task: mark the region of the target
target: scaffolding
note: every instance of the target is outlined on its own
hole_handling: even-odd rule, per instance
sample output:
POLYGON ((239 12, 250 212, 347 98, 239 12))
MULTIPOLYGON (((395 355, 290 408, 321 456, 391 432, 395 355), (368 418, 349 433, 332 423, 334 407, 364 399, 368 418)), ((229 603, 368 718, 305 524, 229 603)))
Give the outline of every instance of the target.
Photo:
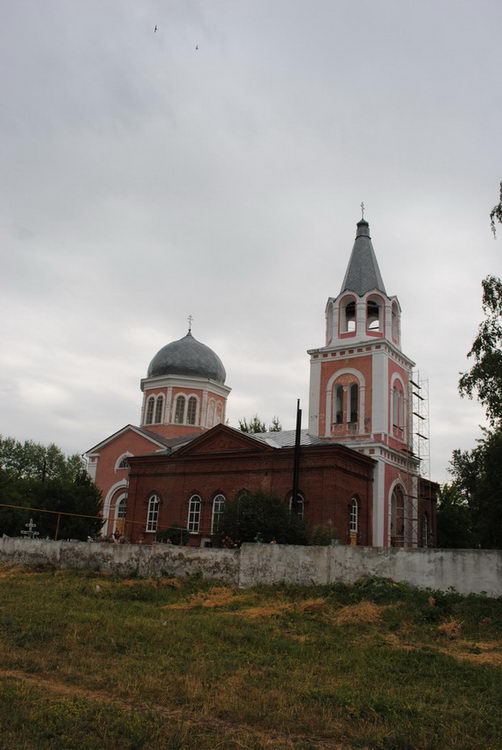
POLYGON ((411 400, 412 448, 414 456, 418 459, 418 468, 420 477, 430 480, 430 437, 429 414, 429 383, 427 379, 421 379, 419 371, 414 371, 410 380, 411 390, 411 400))
POLYGON ((411 374, 409 399, 410 409, 410 424, 412 456, 417 460, 417 475, 412 482, 412 490, 409 494, 403 512, 403 517, 404 546, 416 547, 422 544, 419 512, 420 478, 430 479, 430 439, 429 416, 429 385, 428 380, 420 378, 420 372, 416 371, 411 374))

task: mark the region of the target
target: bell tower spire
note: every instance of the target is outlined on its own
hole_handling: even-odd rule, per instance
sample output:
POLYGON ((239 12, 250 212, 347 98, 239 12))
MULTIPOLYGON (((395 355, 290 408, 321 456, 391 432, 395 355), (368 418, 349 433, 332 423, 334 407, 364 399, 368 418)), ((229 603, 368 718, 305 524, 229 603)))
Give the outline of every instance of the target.
POLYGON ((364 217, 364 204, 361 205, 363 216, 357 223, 356 236, 339 295, 329 298, 326 307, 326 341, 323 347, 309 350, 311 361, 309 419, 309 433, 314 436, 339 442, 376 459, 373 535, 374 544, 391 544, 390 505, 394 486, 399 486, 402 496, 410 498, 417 495, 418 462, 412 453, 411 406, 411 374, 414 362, 401 352, 400 318, 401 310, 397 297, 387 295, 373 246, 368 222, 364 217))

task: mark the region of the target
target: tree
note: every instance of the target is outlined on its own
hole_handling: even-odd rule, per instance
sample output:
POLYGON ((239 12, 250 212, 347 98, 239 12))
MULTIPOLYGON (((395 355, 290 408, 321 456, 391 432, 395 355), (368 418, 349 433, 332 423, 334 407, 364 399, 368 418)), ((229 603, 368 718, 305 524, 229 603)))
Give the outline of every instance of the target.
POLYGON ((502 548, 502 431, 484 430, 483 438, 478 440, 478 445, 471 451, 454 451, 451 463, 451 472, 455 481, 455 485, 469 509, 469 524, 471 531, 471 546, 486 548, 502 548))
POLYGON ((29 441, 22 443, 12 438, 0 439, 0 503, 6 506, 22 506, 18 507, 0 507, 0 534, 18 535, 31 516, 34 520, 41 537, 55 535, 58 513, 75 515, 61 515, 59 520, 58 537, 86 539, 88 535, 94 536, 101 528, 102 522, 99 518, 87 518, 78 516, 98 516, 100 512, 100 492, 87 474, 84 463, 79 455, 67 456, 54 444, 45 446, 29 441), (50 513, 22 510, 23 506, 27 508, 37 508, 55 512, 50 513))
POLYGON ((488 420, 491 426, 497 429, 502 429, 502 281, 497 277, 489 275, 482 282, 483 292, 482 307, 486 317, 479 326, 478 334, 467 357, 474 357, 475 363, 469 371, 461 376, 459 383, 459 393, 470 398, 475 394, 485 409, 488 420))
POLYGON ((467 499, 456 483, 443 485, 440 491, 437 518, 437 543, 439 548, 470 548, 475 546, 472 530, 471 513, 467 499))
POLYGON ((266 427, 265 423, 260 420, 256 413, 253 418, 248 421, 247 418, 239 419, 239 427, 242 432, 253 434, 266 432, 266 427))
POLYGON ((494 237, 496 237, 496 231, 495 220, 502 224, 502 182, 500 182, 500 186, 499 203, 495 205, 490 214, 491 227, 494 237))
POLYGON ((257 541, 270 542, 274 541, 285 544, 306 544, 307 536, 303 520, 289 510, 288 504, 273 494, 258 491, 240 494, 236 499, 226 501, 219 525, 219 534, 220 538, 229 537, 236 542, 252 542, 257 541))
POLYGON ((4 438, 0 437, 0 467, 11 472, 16 476, 22 478, 32 478, 44 481, 55 478, 73 481, 77 478, 80 472, 85 469, 85 461, 77 454, 66 456, 59 447, 52 443, 47 446, 31 441, 20 442, 12 438, 4 438))
MULTIPOLYGON (((239 427, 242 432, 254 434, 255 433, 262 433, 267 431, 266 424, 255 414, 253 418, 248 420, 245 418, 239 420, 239 427)), ((273 432, 277 432, 282 431, 282 426, 277 416, 274 416, 271 425, 269 425, 268 431, 273 432)))
POLYGON ((269 431, 272 432, 278 432, 282 431, 282 426, 277 416, 274 416, 272 421, 272 425, 269 426, 269 431))

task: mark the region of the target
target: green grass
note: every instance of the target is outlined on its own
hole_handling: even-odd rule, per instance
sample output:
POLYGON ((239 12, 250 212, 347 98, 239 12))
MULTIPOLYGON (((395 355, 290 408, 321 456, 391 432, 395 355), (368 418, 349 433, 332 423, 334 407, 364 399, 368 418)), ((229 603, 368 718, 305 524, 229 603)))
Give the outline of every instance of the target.
POLYGON ((125 580, 96 573, 15 568, 0 565, 0 748, 146 748, 210 750, 216 748, 313 750, 317 748, 436 749, 494 750, 502 747, 502 600, 425 592, 376 578, 351 586, 254 588, 243 592, 203 581, 125 580))

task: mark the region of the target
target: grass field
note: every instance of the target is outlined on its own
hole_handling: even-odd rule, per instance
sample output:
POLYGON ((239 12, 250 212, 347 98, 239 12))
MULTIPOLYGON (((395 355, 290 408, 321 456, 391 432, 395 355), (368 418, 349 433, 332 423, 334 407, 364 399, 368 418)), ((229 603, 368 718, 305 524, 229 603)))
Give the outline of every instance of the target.
POLYGON ((212 748, 310 750, 317 748, 445 749, 488 750, 502 747, 502 600, 423 592, 376 578, 351 586, 257 588, 244 591, 198 580, 125 580, 90 572, 39 570, 0 565, 0 748, 120 749, 147 748, 208 750, 212 748))

